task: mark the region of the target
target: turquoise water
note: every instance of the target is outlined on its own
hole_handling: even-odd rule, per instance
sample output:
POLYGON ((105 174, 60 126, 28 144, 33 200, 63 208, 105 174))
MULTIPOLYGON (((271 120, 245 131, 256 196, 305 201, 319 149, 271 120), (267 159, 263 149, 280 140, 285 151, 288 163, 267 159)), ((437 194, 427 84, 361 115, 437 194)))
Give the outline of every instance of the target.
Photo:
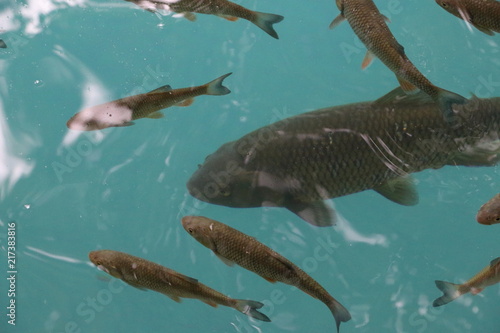
MULTIPOLYGON (((246 20, 234 22, 201 14, 195 22, 169 16, 157 16, 123 1, 50 0, 4 1, 0 5, 0 36, 9 47, 0 51, 0 183, 1 307, 0 332, 335 332, 333 316, 322 303, 287 285, 270 283, 239 267, 228 267, 184 231, 179 220, 184 215, 202 215, 222 221, 260 240, 303 268, 351 311, 352 321, 341 325, 341 332, 500 332, 500 285, 490 287, 477 296, 467 295, 441 308, 432 308, 432 300, 441 295, 433 280, 464 282, 499 255, 498 226, 483 226, 474 221, 478 207, 499 191, 499 167, 448 167, 416 173, 421 202, 415 207, 402 207, 369 190, 333 200, 343 219, 335 228, 314 228, 284 209, 272 208, 236 209, 202 203, 189 195, 184 185, 199 164, 220 145, 277 120, 322 107, 376 99, 398 85, 393 74, 378 60, 366 70, 359 69, 365 52, 346 22, 332 31, 327 27, 338 11, 333 1, 246 1, 240 3, 250 9, 284 15, 286 20, 274 26, 280 37, 277 41, 246 20), (256 322, 229 308, 212 308, 196 300, 184 300, 180 305, 158 293, 139 291, 97 270, 88 260, 88 251, 105 248, 122 251, 151 260, 193 277, 232 297, 265 301, 262 311, 272 319, 271 323, 256 322), (224 81, 233 93, 225 96, 199 96, 191 107, 166 109, 164 120, 137 120, 134 126, 75 135, 66 128, 66 121, 81 108, 144 92, 169 83, 174 89, 202 84, 228 72, 235 73, 224 81), (10 221, 16 222, 16 296, 8 297, 7 233, 10 221), (16 326, 7 323, 9 300, 16 299, 16 326)), ((375 2, 391 20, 390 28, 415 65, 435 84, 468 97, 472 92, 481 97, 500 96, 500 39, 467 29, 464 23, 442 10, 431 0, 392 0, 375 2)))

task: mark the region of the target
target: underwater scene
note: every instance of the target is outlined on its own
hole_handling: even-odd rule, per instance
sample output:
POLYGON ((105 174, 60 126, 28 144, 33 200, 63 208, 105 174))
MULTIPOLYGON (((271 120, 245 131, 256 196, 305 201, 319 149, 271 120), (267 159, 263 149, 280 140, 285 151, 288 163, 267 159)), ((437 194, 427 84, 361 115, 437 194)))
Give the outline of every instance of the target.
POLYGON ((500 130, 500 2, 496 0, 268 0, 4 0, 0 2, 0 304, 0 332, 207 332, 278 333, 282 332, 403 333, 500 333, 500 130))

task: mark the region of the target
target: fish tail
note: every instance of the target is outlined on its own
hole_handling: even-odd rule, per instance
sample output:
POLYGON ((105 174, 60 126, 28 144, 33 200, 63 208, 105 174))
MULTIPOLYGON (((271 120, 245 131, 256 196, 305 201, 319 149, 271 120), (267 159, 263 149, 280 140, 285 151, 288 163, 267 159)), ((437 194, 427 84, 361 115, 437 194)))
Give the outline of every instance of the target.
POLYGON ((266 13, 258 12, 254 12, 255 16, 255 17, 252 21, 252 22, 267 33, 274 38, 279 39, 277 32, 273 29, 273 24, 280 22, 284 19, 284 17, 280 15, 266 13))
POLYGON ((339 332, 339 330, 341 322, 346 322, 350 320, 351 316, 349 312, 344 306, 334 299, 326 306, 328 306, 334 317, 336 322, 337 332, 339 332))
POLYGON ((260 302, 249 300, 235 300, 236 302, 235 309, 251 317, 262 321, 269 322, 271 321, 266 315, 256 310, 261 308, 264 304, 260 302))
POLYGON ((223 80, 227 77, 233 73, 228 73, 206 84, 207 88, 207 90, 206 94, 209 95, 225 95, 230 93, 231 91, 226 87, 222 85, 223 80))
POLYGON ((437 100, 438 102, 444 118, 447 122, 453 122, 455 117, 454 112, 452 108, 452 104, 465 104, 468 100, 462 96, 452 92, 443 89, 439 89, 437 96, 437 100))
POLYGON ((438 289, 439 289, 443 292, 443 296, 440 297, 435 300, 434 299, 433 305, 434 307, 438 307, 446 304, 454 300, 459 297, 463 294, 459 289, 460 285, 459 284, 455 284, 448 282, 436 280, 435 283, 438 289))

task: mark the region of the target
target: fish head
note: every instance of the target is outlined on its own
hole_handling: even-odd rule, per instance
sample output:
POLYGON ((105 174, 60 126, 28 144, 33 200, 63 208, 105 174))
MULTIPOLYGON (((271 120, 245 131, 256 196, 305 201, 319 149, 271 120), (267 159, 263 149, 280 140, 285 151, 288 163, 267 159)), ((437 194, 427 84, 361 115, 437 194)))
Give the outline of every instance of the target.
POLYGON ((259 192, 259 188, 255 186, 255 181, 257 173, 249 168, 245 159, 245 155, 238 152, 236 148, 235 142, 229 142, 220 147, 216 152, 206 157, 205 161, 191 177, 187 183, 187 187, 191 195, 202 201, 214 204, 230 207, 260 207, 265 200, 259 192))
POLYGON ((115 102, 110 102, 108 103, 88 108, 87 108, 77 113, 67 121, 67 127, 70 129, 80 131, 88 131, 99 130, 111 127, 119 127, 131 125, 132 115, 132 110, 125 105, 115 102))
POLYGON ((122 279, 123 275, 117 265, 117 254, 115 251, 105 250, 99 250, 97 251, 91 251, 89 254, 89 259, 98 269, 103 271, 114 277, 122 279))
POLYGON ((213 249, 213 235, 217 222, 202 216, 184 216, 181 221, 182 225, 187 232, 200 243, 208 248, 213 249))
POLYGON ((450 13, 465 20, 466 20, 461 12, 465 11, 464 5, 462 4, 461 0, 435 0, 436 3, 444 9, 450 13))
POLYGON ((477 214, 476 219, 480 224, 487 225, 497 224, 500 223, 500 212, 498 211, 494 211, 486 209, 481 209, 477 214))

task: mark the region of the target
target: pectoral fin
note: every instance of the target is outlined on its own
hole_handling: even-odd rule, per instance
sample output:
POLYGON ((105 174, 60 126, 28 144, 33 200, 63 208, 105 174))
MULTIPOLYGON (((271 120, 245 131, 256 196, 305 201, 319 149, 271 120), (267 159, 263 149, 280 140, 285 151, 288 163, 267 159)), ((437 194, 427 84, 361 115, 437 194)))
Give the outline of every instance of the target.
POLYGON ((419 197, 415 187, 413 178, 410 176, 401 176, 387 181, 379 186, 374 188, 374 190, 388 199, 402 205, 409 206, 418 204, 419 197))
POLYGON ((308 203, 304 203, 292 200, 286 203, 285 207, 289 210, 297 215, 307 222, 315 226, 324 227, 331 226, 336 223, 336 216, 335 211, 324 202, 325 201, 320 200, 308 203))
POLYGON ((482 32, 488 35, 493 36, 496 34, 490 29, 486 27, 485 27, 472 23, 473 26, 482 32))
POLYGON ((232 261, 222 256, 215 251, 214 252, 219 259, 227 265, 230 266, 234 266, 235 262, 232 261))
POLYGON ((347 19, 341 14, 340 14, 333 20, 329 26, 330 29, 332 29, 339 25, 341 23, 347 19))
POLYGON ((483 148, 472 147, 458 154, 448 165, 478 166, 493 166, 497 164, 500 160, 500 149, 494 147, 493 146, 491 150, 483 148))

